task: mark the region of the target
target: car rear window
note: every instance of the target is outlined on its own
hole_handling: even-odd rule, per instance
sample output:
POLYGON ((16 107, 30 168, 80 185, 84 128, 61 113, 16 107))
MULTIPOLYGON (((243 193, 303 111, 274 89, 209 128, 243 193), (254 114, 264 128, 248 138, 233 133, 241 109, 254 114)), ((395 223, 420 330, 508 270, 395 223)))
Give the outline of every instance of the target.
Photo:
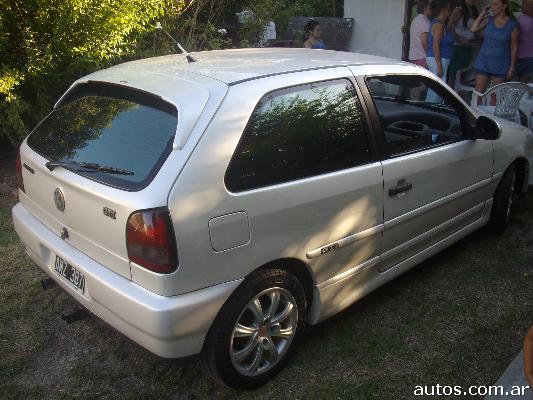
POLYGON ((170 105, 155 97, 141 95, 137 92, 130 96, 127 91, 110 91, 104 95, 92 91, 88 95, 78 94, 73 101, 55 110, 45 118, 29 137, 27 143, 35 151, 50 161, 72 163, 65 167, 74 172, 107 185, 130 191, 140 190, 148 185, 170 153, 178 122, 177 113, 170 105), (104 167, 104 171, 95 169, 94 164, 104 167), (79 167, 90 163, 94 168, 79 167))

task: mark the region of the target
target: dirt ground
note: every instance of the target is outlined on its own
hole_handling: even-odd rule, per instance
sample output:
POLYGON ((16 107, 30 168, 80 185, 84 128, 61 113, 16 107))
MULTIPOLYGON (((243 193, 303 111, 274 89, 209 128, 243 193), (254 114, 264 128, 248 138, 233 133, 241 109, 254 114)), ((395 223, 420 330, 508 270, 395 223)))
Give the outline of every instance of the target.
POLYGON ((17 196, 16 183, 16 154, 10 153, 0 156, 0 193, 9 194, 13 196, 17 196))

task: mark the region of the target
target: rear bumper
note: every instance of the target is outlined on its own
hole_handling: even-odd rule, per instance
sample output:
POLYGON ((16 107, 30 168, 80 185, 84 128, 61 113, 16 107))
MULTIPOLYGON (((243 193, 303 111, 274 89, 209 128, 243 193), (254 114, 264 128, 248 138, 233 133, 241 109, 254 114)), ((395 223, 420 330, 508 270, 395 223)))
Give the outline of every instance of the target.
POLYGON ((206 335, 216 315, 224 303, 241 281, 233 281, 178 296, 170 297, 161 296, 147 290, 101 265, 60 238, 34 217, 19 203, 12 210, 14 226, 30 257, 67 292, 91 312, 143 347, 161 357, 172 358, 189 356, 200 352, 206 335), (61 257, 84 274, 86 282, 85 294, 81 294, 74 286, 57 274, 53 268, 56 254, 61 257))

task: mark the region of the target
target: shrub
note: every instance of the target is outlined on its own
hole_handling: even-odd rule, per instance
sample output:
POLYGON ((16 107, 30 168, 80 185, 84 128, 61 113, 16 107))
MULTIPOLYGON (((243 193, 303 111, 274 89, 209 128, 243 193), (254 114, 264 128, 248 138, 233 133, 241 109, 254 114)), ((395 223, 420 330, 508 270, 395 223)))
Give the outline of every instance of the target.
MULTIPOLYGON (((4 0, 0 2, 0 117, 0 142, 6 139, 16 147, 27 134, 50 110, 55 102, 75 79, 94 71, 123 61, 177 52, 174 45, 161 31, 154 29, 155 21, 160 21, 163 27, 182 43, 188 51, 219 49, 231 47, 233 42, 218 28, 221 21, 231 19, 250 2, 243 0, 4 0)), ((333 15, 333 10, 342 15, 340 0, 325 2, 317 0, 259 0, 254 3, 253 9, 263 22, 245 25, 240 33, 242 39, 237 43, 242 47, 255 46, 265 23, 274 20, 280 33, 287 25, 291 15, 333 15)))
POLYGON ((0 67, 0 135, 17 145, 27 133, 50 109, 55 101, 74 79, 131 55, 135 50, 134 36, 152 29, 150 22, 159 17, 178 12, 186 6, 185 1, 161 0, 5 0, 0 3, 0 50, 3 56, 0 67))

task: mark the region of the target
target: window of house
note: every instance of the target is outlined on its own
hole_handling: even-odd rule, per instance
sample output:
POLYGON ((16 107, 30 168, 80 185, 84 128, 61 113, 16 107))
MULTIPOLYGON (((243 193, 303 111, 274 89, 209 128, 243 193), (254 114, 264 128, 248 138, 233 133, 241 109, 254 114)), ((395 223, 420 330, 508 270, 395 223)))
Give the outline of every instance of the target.
POLYGON ((374 102, 384 134, 386 152, 388 156, 396 156, 447 144, 466 139, 464 129, 466 116, 459 102, 443 87, 430 79, 421 76, 393 75, 367 78, 367 85, 374 102))
POLYGON ((227 187, 232 191, 242 191, 310 177, 357 166, 367 163, 371 160, 367 134, 367 123, 353 84, 348 79, 340 79, 288 88, 270 93, 259 102, 251 116, 228 168, 225 179, 227 187))

